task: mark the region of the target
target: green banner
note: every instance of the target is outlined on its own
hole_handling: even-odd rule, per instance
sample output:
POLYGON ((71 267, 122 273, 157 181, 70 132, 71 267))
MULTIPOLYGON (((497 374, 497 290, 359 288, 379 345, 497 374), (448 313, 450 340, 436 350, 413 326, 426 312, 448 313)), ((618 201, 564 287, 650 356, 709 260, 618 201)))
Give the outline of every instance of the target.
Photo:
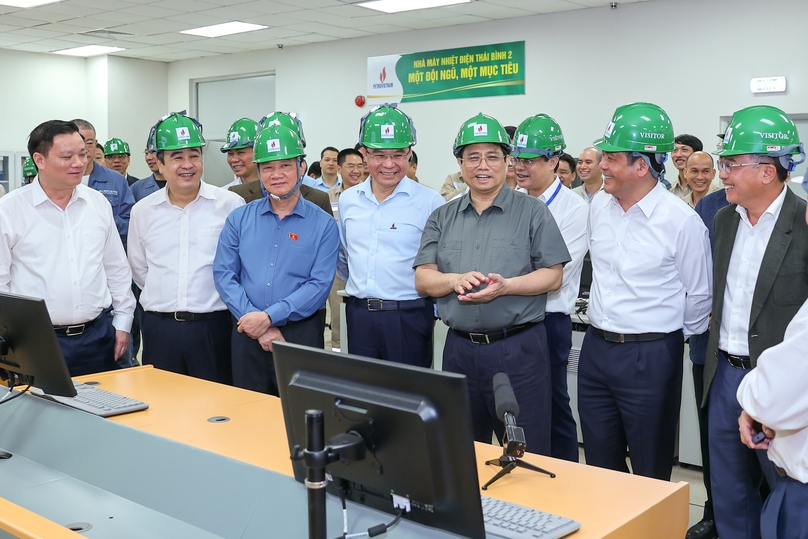
POLYGON ((504 95, 525 95, 524 64, 524 41, 368 58, 367 70, 368 78, 368 103, 421 101, 504 95))

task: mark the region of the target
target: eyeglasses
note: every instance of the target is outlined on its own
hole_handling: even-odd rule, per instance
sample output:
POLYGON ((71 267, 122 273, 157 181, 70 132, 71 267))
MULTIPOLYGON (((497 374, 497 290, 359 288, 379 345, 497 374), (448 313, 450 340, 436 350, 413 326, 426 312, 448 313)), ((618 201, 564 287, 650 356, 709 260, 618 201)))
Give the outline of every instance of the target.
POLYGON ((350 171, 355 170, 364 170, 364 164, 360 163, 361 164, 345 164, 340 167, 350 171))
POLYGON ((757 162, 751 163, 731 163, 724 161, 719 160, 716 165, 719 172, 725 172, 729 175, 733 169, 742 167, 751 166, 756 166, 765 165, 770 163, 757 162))
POLYGON ((513 158, 513 162, 514 166, 531 167, 542 159, 540 156, 535 158, 513 158))
POLYGON ((505 156, 501 154, 489 154, 484 156, 480 154, 473 154, 461 159, 462 161, 466 163, 472 168, 476 168, 480 166, 483 160, 485 160, 486 164, 491 167, 495 167, 503 163, 505 156))
POLYGON ((389 159, 395 163, 401 163, 407 161, 409 158, 409 152, 398 152, 391 154, 387 154, 375 152, 367 152, 368 158, 376 164, 380 164, 384 163, 389 159))

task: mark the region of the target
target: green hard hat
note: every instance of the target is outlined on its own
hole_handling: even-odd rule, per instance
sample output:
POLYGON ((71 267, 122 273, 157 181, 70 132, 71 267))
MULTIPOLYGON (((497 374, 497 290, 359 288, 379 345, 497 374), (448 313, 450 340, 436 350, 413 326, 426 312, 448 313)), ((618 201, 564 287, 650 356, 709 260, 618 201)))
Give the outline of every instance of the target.
POLYGON ((104 144, 104 155, 106 156, 122 154, 131 155, 130 148, 126 142, 119 138, 112 138, 104 144))
POLYGON ((462 153, 462 148, 465 146, 478 143, 487 143, 500 144, 505 154, 509 154, 511 150, 510 138, 506 130, 499 121, 489 116, 480 113, 462 124, 454 142, 453 153, 458 158, 462 153))
POLYGON ((239 149, 253 146, 258 130, 258 123, 248 118, 241 118, 233 123, 228 130, 226 137, 227 142, 220 149, 223 154, 230 150, 239 149))
POLYGON ((373 109, 360 120, 359 143, 369 149, 399 149, 408 148, 416 144, 416 131, 411 118, 393 104, 385 104, 373 109))
POLYGON ((642 102, 635 102, 617 108, 602 137, 594 142, 594 146, 605 152, 667 153, 674 150, 674 134, 672 124, 666 112, 655 104, 642 102))
POLYGON ((23 176, 25 178, 30 178, 35 176, 38 174, 38 170, 32 158, 28 157, 25 161, 22 168, 23 176))
POLYGON ((729 156, 747 154, 759 154, 780 157, 796 155, 801 156, 801 160, 796 161, 789 157, 783 165, 789 170, 794 170, 785 164, 794 166, 805 160, 805 153, 796 126, 790 117, 780 109, 765 105, 758 105, 745 108, 735 112, 723 136, 723 141, 714 155, 729 156))
POLYGON ((535 158, 541 156, 547 158, 562 154, 566 146, 561 128, 554 119, 545 114, 538 114, 523 121, 514 133, 513 148, 513 156, 521 158, 535 158))
POLYGON ((259 163, 296 158, 305 156, 303 144, 298 134, 294 131, 284 126, 276 124, 272 124, 260 130, 255 140, 254 151, 254 162, 259 163))
POLYGON ((297 133, 305 149, 306 146, 306 141, 303 130, 301 121, 298 117, 296 113, 275 111, 261 119, 259 123, 259 130, 274 124, 283 126, 297 133))
POLYGON ((202 134, 202 125, 196 120, 186 115, 184 112, 172 113, 162 118, 156 125, 154 131, 154 151, 160 151, 177 150, 187 148, 203 147, 206 143, 202 134))

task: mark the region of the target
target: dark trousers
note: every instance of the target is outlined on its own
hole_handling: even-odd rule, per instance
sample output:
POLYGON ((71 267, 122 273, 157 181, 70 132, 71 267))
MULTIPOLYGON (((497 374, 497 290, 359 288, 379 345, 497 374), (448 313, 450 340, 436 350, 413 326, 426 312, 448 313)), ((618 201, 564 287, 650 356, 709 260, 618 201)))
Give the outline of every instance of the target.
POLYGON ((738 431, 738 419, 742 409, 736 398, 737 387, 750 369, 738 369, 729 364, 723 353, 719 352, 717 371, 710 387, 707 406, 709 431, 710 473, 716 526, 720 537, 736 539, 758 539, 760 535, 760 518, 763 501, 760 490, 764 478, 773 486, 776 481, 776 472, 764 450, 753 450, 741 443, 738 431))
POLYGON ((669 334, 658 340, 646 342, 611 343, 595 333, 590 326, 585 336, 580 356, 578 376, 578 400, 586 462, 599 467, 628 472, 625 447, 629 448, 632 470, 636 474, 668 481, 671 474, 681 398, 684 338, 681 330, 669 334))
POLYGON ((704 360, 709 339, 709 330, 701 334, 691 336, 689 340, 690 354, 692 362, 692 372, 699 424, 700 445, 702 460, 703 481, 706 492, 706 498, 703 515, 703 520, 714 520, 714 513, 712 503, 712 499, 710 475, 710 465, 708 435, 708 420, 706 408, 702 407, 704 384, 703 374, 704 370, 704 360))
POLYGON ((205 320, 189 321, 178 321, 170 317, 162 317, 155 313, 146 311, 142 321, 143 348, 142 363, 153 365, 157 368, 224 384, 232 384, 230 357, 230 338, 232 323, 230 315, 205 320))
MULTIPOLYGON (((237 387, 278 396, 278 388, 274 365, 273 353, 263 350, 257 340, 250 337, 244 333, 239 333, 233 324, 231 345, 232 353, 233 384, 237 387)), ((324 343, 324 332, 322 315, 319 311, 308 318, 294 322, 289 322, 284 326, 278 328, 286 341, 292 343, 310 346, 323 349, 324 343)))
POLYGON ((443 370, 467 376, 474 436, 476 441, 491 443, 493 432, 501 441, 504 430, 504 424, 497 418, 493 390, 493 376, 504 371, 509 377, 520 412, 516 422, 524 431, 528 452, 550 456, 551 409, 550 370, 545 329, 543 322, 535 326, 520 333, 489 344, 475 344, 451 331, 447 335, 443 356, 443 370))
POLYGON ((562 313, 546 313, 544 323, 546 331, 549 355, 551 378, 552 406, 551 433, 551 457, 578 462, 579 456, 576 424, 571 410, 567 382, 567 370, 569 357, 572 345, 572 324, 570 316, 562 313))
POLYGON ((808 534, 808 485, 787 477, 778 477, 775 486, 763 506, 761 518, 761 531, 762 539, 804 539, 808 534))
POLYGON ((433 332, 435 322, 433 304, 427 300, 425 307, 384 311, 369 311, 361 300, 349 300, 346 305, 348 348, 350 354, 428 368, 432 365, 433 357, 433 332))
POLYGON ((57 337, 70 373, 71 377, 119 369, 114 360, 115 330, 112 321, 111 309, 105 309, 91 326, 87 327, 82 334, 69 336, 57 332, 57 337))

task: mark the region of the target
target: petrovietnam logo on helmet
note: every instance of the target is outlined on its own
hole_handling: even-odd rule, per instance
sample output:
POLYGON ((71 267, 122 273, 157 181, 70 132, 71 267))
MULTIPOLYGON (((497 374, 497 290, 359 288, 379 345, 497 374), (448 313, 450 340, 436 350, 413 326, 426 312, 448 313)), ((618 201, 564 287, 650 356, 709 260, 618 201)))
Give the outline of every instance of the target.
POLYGON ((488 134, 488 126, 487 124, 477 123, 479 124, 475 124, 474 132, 474 136, 487 136, 488 134))
POLYGON ((394 139, 395 131, 395 126, 392 124, 383 124, 380 126, 381 134, 381 139, 394 139))
POLYGON ((112 151, 116 151, 118 148, 118 144, 116 143, 111 143, 110 146, 110 150, 112 151))
POLYGON ((615 122, 609 122, 604 133, 604 138, 608 138, 607 139, 611 136, 615 126, 615 122))
POLYGON ((239 134, 237 131, 234 131, 230 133, 229 140, 230 143, 236 142, 240 139, 239 134))
POLYGON ((523 148, 527 147, 528 138, 527 134, 523 133, 520 133, 517 139, 517 147, 519 147, 523 148))
POLYGON ((187 128, 185 127, 178 127, 180 128, 176 128, 177 139, 180 140, 190 140, 190 134, 187 128))
POLYGON ((280 152, 281 150, 280 144, 280 140, 278 139, 271 139, 267 141, 267 151, 270 152, 280 152))

